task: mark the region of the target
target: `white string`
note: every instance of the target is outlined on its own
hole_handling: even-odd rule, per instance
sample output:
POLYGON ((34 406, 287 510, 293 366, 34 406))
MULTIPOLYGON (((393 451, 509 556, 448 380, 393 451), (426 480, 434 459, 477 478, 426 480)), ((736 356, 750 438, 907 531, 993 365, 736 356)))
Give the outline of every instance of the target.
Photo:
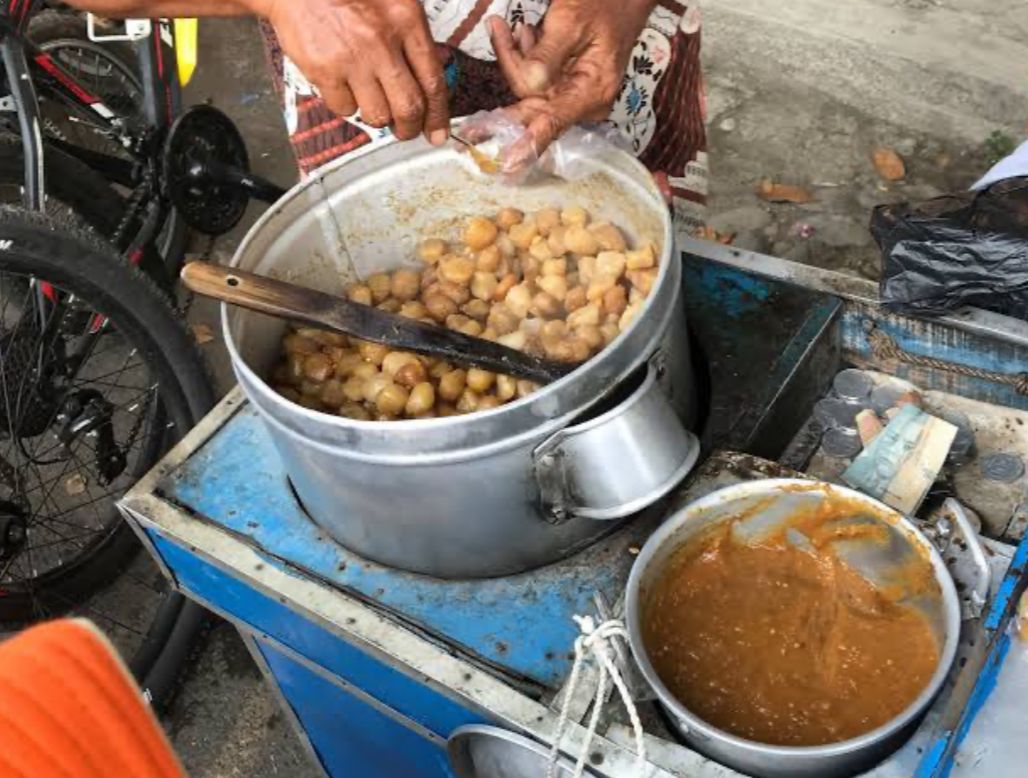
POLYGON ((556 778, 560 744, 566 729, 571 701, 580 678, 582 665, 590 652, 598 661, 599 676, 597 683, 597 690, 586 734, 576 762, 572 778, 582 777, 592 741, 595 735, 606 693, 606 680, 608 675, 619 693, 630 719, 633 730, 636 748, 635 775, 642 775, 646 760, 642 725, 626 684, 611 654, 610 641, 615 638, 629 639, 627 631, 621 621, 609 620, 597 625, 592 617, 573 616, 581 631, 574 644, 574 660, 550 751, 546 778, 556 778))

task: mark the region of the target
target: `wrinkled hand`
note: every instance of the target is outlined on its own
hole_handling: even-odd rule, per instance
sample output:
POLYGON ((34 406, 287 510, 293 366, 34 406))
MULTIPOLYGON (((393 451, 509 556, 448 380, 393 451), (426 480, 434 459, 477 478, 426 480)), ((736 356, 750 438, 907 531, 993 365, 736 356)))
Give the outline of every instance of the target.
POLYGON ((520 156, 529 161, 539 155, 566 129, 581 121, 599 121, 607 118, 620 89, 632 50, 655 4, 655 0, 554 0, 544 18, 540 34, 522 25, 513 32, 501 17, 492 17, 488 22, 498 62, 513 91, 521 100, 507 110, 528 129, 521 149, 511 149, 507 165, 516 165, 520 156))
POLYGON ((449 129, 448 98, 444 74, 422 7, 417 0, 250 0, 255 12, 267 18, 275 30, 283 50, 318 91, 330 109, 346 117, 360 109, 361 121, 376 127, 391 126, 398 139, 410 139, 424 132, 434 144, 445 143, 449 129))

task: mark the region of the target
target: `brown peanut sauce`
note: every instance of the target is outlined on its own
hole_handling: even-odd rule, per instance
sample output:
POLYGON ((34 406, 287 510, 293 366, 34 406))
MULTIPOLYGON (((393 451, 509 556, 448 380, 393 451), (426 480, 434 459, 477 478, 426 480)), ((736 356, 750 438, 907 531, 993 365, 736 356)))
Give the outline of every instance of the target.
POLYGON ((643 613, 643 639, 654 668, 666 687, 688 710, 715 727, 747 739, 772 745, 809 746, 844 741, 874 729, 900 714, 924 689, 939 663, 939 645, 924 613, 898 600, 913 593, 937 588, 928 560, 920 557, 903 566, 901 578, 878 588, 836 556, 829 546, 833 538, 863 536, 870 542, 886 542, 890 529, 883 523, 831 526, 830 521, 868 511, 843 497, 830 497, 751 546, 733 539, 733 521, 726 521, 674 553, 648 593, 643 613), (812 542, 803 550, 786 540, 788 528, 799 529, 812 542))

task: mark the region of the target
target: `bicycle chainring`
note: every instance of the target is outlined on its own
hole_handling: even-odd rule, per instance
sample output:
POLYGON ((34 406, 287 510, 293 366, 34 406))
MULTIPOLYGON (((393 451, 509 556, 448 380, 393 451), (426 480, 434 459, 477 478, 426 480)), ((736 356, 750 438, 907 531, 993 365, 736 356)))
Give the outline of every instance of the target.
POLYGON ((165 195, 191 228, 206 235, 221 235, 232 229, 241 220, 249 201, 249 196, 239 188, 196 175, 195 171, 211 163, 245 172, 249 172, 249 160, 244 140, 232 120, 220 110, 208 105, 200 105, 189 109, 174 122, 165 142, 163 158, 163 176, 165 195))

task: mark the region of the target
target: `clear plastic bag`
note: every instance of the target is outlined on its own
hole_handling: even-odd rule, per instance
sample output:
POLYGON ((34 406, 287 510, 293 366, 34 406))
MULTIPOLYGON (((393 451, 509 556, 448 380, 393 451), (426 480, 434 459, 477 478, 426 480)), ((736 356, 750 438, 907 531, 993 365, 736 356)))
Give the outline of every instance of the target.
POLYGON ((496 161, 499 167, 499 172, 508 182, 517 184, 526 182, 539 175, 554 175, 569 181, 588 175, 593 169, 583 162, 613 148, 628 150, 626 142, 613 126, 604 124, 575 126, 566 131, 539 156, 524 126, 510 117, 503 109, 475 113, 463 120, 456 133, 459 138, 476 145, 480 153, 496 161))

